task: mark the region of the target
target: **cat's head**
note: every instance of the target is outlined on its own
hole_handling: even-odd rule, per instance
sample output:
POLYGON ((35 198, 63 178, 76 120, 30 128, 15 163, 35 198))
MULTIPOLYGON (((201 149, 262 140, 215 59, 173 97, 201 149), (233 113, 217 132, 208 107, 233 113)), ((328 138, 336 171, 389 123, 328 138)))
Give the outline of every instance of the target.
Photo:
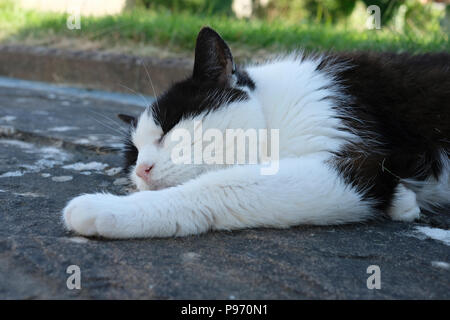
MULTIPOLYGON (((208 170, 216 170, 227 165, 214 163, 206 159, 194 159, 194 149, 202 151, 212 141, 206 141, 200 134, 209 128, 223 133, 230 128, 256 128, 265 126, 259 104, 250 97, 255 85, 246 72, 236 69, 230 49, 223 39, 211 28, 205 27, 199 32, 196 43, 194 66, 192 76, 175 84, 163 94, 137 118, 120 114, 119 117, 130 125, 130 134, 125 151, 125 165, 133 182, 139 190, 160 189, 180 184, 197 176, 208 170), (174 161, 174 149, 181 146, 191 148, 191 163, 174 161), (181 138, 184 133, 189 133, 191 140, 181 138)), ((190 158, 185 149, 178 155, 190 158)), ((215 150, 212 154, 220 153, 220 150, 215 150)))

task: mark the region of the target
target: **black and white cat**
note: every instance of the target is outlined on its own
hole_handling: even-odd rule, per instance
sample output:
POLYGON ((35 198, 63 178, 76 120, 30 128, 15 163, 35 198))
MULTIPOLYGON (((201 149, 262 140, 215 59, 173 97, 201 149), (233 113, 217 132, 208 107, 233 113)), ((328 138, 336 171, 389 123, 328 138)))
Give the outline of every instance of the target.
MULTIPOLYGON (((86 194, 71 200, 64 209, 63 218, 66 227, 82 235, 116 238, 184 236, 208 231, 263 227, 285 228, 301 224, 329 225, 364 221, 381 216, 388 216, 395 220, 412 221, 419 217, 421 208, 429 210, 450 203, 450 55, 446 53, 425 55, 358 53, 312 55, 297 53, 262 64, 239 69, 235 67, 229 47, 213 29, 203 27, 197 38, 194 69, 191 77, 174 85, 136 119, 125 115, 119 116, 130 124, 130 136, 124 153, 130 177, 139 191, 126 196, 106 194, 86 194), (270 158, 259 155, 255 163, 232 163, 221 161, 194 161, 190 164, 173 161, 173 150, 180 147, 180 131, 195 135, 199 128, 206 130, 225 135, 226 129, 259 130, 276 130, 277 135, 259 138, 258 145, 270 150, 270 158), (271 161, 277 169, 271 174, 264 174, 261 169, 269 167, 271 161)), ((230 138, 222 146, 212 139, 199 135, 182 146, 188 161, 198 149, 216 160, 230 150, 230 138), (192 156, 186 147, 194 150, 192 156)))

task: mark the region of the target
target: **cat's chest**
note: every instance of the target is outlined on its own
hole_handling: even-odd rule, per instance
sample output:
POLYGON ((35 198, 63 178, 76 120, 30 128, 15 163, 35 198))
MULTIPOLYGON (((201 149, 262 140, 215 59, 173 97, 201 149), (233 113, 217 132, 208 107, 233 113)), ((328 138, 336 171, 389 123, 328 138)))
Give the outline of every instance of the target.
POLYGON ((261 106, 268 129, 273 130, 279 130, 279 147, 280 157, 300 156, 317 152, 330 151, 336 151, 351 138, 350 130, 342 130, 344 126, 337 112, 336 100, 331 97, 340 96, 340 88, 336 84, 332 75, 325 71, 320 71, 318 67, 320 60, 310 60, 298 61, 294 59, 286 59, 262 66, 250 68, 248 72, 256 84, 256 88, 252 93, 251 97, 257 100, 261 106))
POLYGON ((281 158, 306 155, 308 154, 325 151, 332 152, 339 150, 348 140, 353 138, 351 134, 346 130, 341 130, 344 126, 337 114, 333 104, 333 100, 319 99, 302 100, 293 96, 290 100, 288 96, 280 101, 266 99, 262 109, 265 115, 267 126, 270 132, 274 130, 278 130, 278 141, 271 139, 271 143, 278 143, 280 156, 281 158))

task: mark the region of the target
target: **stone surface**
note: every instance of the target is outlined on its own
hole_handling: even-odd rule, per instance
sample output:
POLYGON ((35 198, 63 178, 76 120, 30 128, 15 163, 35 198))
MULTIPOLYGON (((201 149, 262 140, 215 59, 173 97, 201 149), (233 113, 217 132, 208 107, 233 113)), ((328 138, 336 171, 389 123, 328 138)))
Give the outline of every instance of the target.
POLYGON ((65 231, 61 222, 61 210, 69 199, 82 193, 105 191, 123 194, 128 186, 113 182, 125 176, 120 172, 110 176, 121 163, 120 155, 114 149, 120 141, 119 137, 120 127, 114 118, 117 112, 139 113, 142 109, 117 103, 62 95, 49 92, 0 87, 0 234, 0 299, 41 299, 45 298, 106 299, 128 298, 147 299, 424 299, 450 299, 450 280, 449 271, 442 262, 450 263, 450 249, 443 242, 421 237, 415 231, 416 226, 429 226, 447 229, 450 221, 447 209, 437 215, 425 214, 421 221, 414 223, 379 221, 356 225, 320 227, 303 226, 284 230, 262 229, 231 232, 216 232, 182 238, 113 241, 95 238, 87 239, 65 231), (81 290, 69 290, 66 285, 68 275, 65 270, 71 265, 78 265, 81 270, 81 290), (367 268, 371 265, 379 265, 381 272, 381 290, 367 289, 367 268), (85 163, 97 162, 107 164, 104 169, 79 171, 62 167, 80 162, 85 163))

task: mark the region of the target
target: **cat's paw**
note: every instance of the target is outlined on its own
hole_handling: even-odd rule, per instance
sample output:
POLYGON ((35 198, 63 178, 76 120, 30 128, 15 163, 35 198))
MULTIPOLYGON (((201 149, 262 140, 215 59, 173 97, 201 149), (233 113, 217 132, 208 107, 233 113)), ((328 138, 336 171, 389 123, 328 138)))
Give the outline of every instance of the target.
POLYGON ((396 190, 396 193, 393 202, 391 206, 388 210, 388 214, 389 214, 392 220, 396 221, 411 222, 419 218, 421 211, 417 203, 416 194, 411 190, 407 188, 401 184, 399 184, 396 190))
POLYGON ((420 218, 420 215, 421 211, 419 207, 415 206, 400 212, 401 211, 395 212, 391 212, 391 219, 395 221, 412 222, 415 220, 420 218))
POLYGON ((124 203, 126 199, 108 194, 86 194, 72 199, 63 210, 63 220, 67 229, 78 233, 85 236, 101 236, 114 238, 115 237, 120 237, 118 223, 119 215, 126 214, 127 207, 124 203))

